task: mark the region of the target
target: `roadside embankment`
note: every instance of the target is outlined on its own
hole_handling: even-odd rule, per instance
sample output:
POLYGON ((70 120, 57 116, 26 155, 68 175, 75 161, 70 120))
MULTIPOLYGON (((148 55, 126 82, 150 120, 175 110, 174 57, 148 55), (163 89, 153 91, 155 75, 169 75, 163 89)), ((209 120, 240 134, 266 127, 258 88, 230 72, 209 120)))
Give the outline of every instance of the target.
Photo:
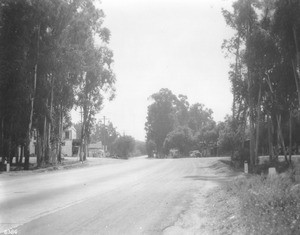
POLYGON ((300 184, 295 184, 289 174, 283 174, 270 177, 262 176, 241 176, 220 186, 220 187, 213 189, 207 197, 207 205, 213 205, 207 208, 208 213, 211 218, 211 226, 217 234, 300 234, 300 184))

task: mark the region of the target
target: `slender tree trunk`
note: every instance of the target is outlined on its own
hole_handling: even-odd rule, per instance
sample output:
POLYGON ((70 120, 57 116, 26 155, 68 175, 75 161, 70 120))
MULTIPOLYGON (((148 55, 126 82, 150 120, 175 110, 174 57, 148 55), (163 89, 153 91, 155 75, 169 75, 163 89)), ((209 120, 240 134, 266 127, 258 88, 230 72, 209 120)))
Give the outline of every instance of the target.
POLYGON ((290 110, 289 115, 289 162, 291 165, 292 151, 292 110, 290 110))
POLYGON ((37 57, 35 66, 34 71, 34 77, 33 92, 31 95, 31 99, 30 112, 28 128, 27 134, 27 138, 25 148, 25 165, 24 169, 27 170, 29 169, 30 145, 31 138, 32 124, 33 118, 34 104, 36 91, 37 77, 38 64, 39 46, 40 29, 40 25, 38 25, 37 42, 37 57))
POLYGON ((12 153, 12 143, 11 134, 11 130, 9 135, 8 142, 8 156, 7 163, 12 164, 12 155, 11 157, 12 153))
POLYGON ((21 149, 20 156, 18 164, 21 165, 23 164, 24 150, 24 145, 21 145, 21 149))
POLYGON ((50 102, 50 121, 48 123, 47 147, 47 151, 49 159, 49 163, 50 161, 53 165, 55 159, 52 158, 53 154, 50 153, 52 153, 51 142, 51 134, 53 119, 52 120, 53 106, 53 92, 54 82, 54 78, 51 74, 51 85, 50 102))
MULTIPOLYGON (((239 73, 238 68, 239 58, 240 42, 240 34, 238 34, 237 43, 237 45, 235 57, 236 57, 235 60, 235 74, 236 80, 238 79, 238 75, 239 73)), ((235 89, 233 89, 233 100, 232 111, 233 119, 235 119, 236 102, 236 98, 235 89)))
POLYGON ((63 113, 62 104, 60 104, 60 109, 59 124, 59 139, 58 154, 58 159, 57 159, 60 164, 61 162, 62 148, 61 144, 62 146, 63 130, 63 113))
POLYGON ((299 85, 300 77, 300 54, 297 35, 295 24, 293 27, 293 34, 296 51, 296 55, 294 59, 292 59, 292 64, 295 80, 297 90, 298 98, 299 107, 297 108, 300 108, 300 89, 299 85))
POLYGON ((287 152, 286 154, 286 149, 282 133, 281 126, 281 115, 277 115, 278 129, 278 140, 280 141, 284 155, 286 163, 287 161, 288 163, 287 152))
POLYGON ((84 139, 83 150, 83 161, 86 161, 87 155, 87 146, 86 139, 84 139))
POLYGON ((295 60, 292 60, 292 64, 294 75, 296 86, 298 98, 298 104, 300 108, 300 95, 299 80, 300 76, 297 71, 297 66, 294 61, 295 60))
POLYGON ((268 137, 269 153, 269 158, 270 162, 273 162, 274 153, 272 139, 272 123, 271 118, 268 114, 268 137))
POLYGON ((246 123, 247 118, 246 109, 243 110, 242 119, 242 148, 243 150, 245 146, 246 132, 246 127, 247 121, 246 123))
POLYGON ((4 117, 2 117, 1 122, 1 146, 0 151, 2 163, 3 165, 5 161, 4 150, 4 117))
POLYGON ((248 67, 248 90, 249 108, 249 115, 250 133, 250 166, 251 170, 252 170, 255 164, 255 142, 254 125, 253 108, 253 103, 251 93, 252 81, 251 77, 251 73, 248 67))
POLYGON ((36 150, 37 162, 37 166, 40 167, 41 167, 42 163, 42 158, 41 154, 42 156, 41 149, 41 138, 40 133, 41 132, 37 131, 37 139, 36 146, 37 146, 36 150))
POLYGON ((81 134, 81 146, 82 150, 81 150, 83 153, 83 157, 82 154, 80 160, 83 161, 85 161, 86 157, 86 134, 87 130, 86 132, 87 126, 86 128, 87 122, 87 103, 86 105, 87 100, 86 98, 85 103, 83 109, 83 118, 81 134))
POLYGON ((48 142, 47 139, 48 134, 47 129, 47 119, 46 114, 44 118, 43 134, 43 164, 48 164, 48 160, 49 160, 48 156, 47 147, 48 142))
POLYGON ((260 84, 259 92, 257 108, 257 112, 256 129, 256 135, 255 152, 255 165, 259 164, 258 163, 258 158, 259 142, 259 138, 260 124, 261 108, 261 86, 260 84))
POLYGON ((80 148, 80 159, 81 163, 83 161, 84 145, 84 128, 85 130, 84 126, 85 126, 84 120, 83 120, 81 128, 81 133, 80 148))
POLYGON ((20 155, 19 146, 17 145, 15 145, 15 157, 16 161, 15 159, 16 166, 18 164, 20 155))

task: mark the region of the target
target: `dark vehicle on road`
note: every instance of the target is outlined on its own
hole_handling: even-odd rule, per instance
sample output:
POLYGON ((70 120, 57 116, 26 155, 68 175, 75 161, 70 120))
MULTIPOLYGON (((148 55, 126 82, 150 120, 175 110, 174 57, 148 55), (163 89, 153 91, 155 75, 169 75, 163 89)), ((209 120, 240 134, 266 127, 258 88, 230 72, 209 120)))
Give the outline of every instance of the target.
POLYGON ((202 157, 202 153, 201 155, 200 151, 196 150, 192 151, 190 151, 189 156, 192 157, 196 157, 194 158, 198 157, 200 157, 198 158, 202 157))

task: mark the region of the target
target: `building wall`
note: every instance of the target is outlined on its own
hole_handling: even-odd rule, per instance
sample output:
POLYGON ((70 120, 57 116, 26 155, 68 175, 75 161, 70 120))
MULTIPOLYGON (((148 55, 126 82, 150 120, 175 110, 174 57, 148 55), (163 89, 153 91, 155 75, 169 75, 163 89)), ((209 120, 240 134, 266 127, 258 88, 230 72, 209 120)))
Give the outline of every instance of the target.
POLYGON ((29 154, 36 154, 35 147, 36 149, 36 140, 34 140, 33 136, 30 141, 29 148, 29 154))
POLYGON ((64 129, 63 136, 62 134, 63 139, 72 139, 70 140, 76 139, 76 129, 73 127, 71 127, 69 128, 65 130, 64 129))
POLYGON ((64 145, 62 145, 62 154, 66 155, 71 157, 72 155, 72 147, 73 139, 76 139, 76 130, 73 126, 67 129, 63 132, 63 139, 64 145))
POLYGON ((70 157, 72 156, 72 143, 73 141, 69 139, 65 139, 67 140, 64 140, 64 145, 62 145, 62 154, 66 155, 70 157))

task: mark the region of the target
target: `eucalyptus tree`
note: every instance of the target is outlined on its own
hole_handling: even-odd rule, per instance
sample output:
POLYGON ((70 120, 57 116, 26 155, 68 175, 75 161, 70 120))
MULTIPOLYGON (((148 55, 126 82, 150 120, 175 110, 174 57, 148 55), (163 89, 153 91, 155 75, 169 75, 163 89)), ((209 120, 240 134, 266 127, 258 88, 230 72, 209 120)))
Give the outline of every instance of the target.
POLYGON ((119 157, 124 159, 128 159, 131 155, 133 152, 135 148, 135 141, 133 137, 126 135, 125 135, 117 138, 114 142, 112 148, 113 146, 113 152, 119 157))
POLYGON ((87 156, 87 147, 89 136, 91 132, 91 127, 93 123, 95 114, 101 110, 104 97, 104 93, 109 93, 111 100, 114 96, 114 90, 115 76, 111 66, 113 62, 113 52, 107 47, 110 37, 110 33, 108 29, 102 26, 104 15, 103 11, 96 8, 91 0, 84 0, 80 6, 80 10, 78 10, 74 16, 73 22, 70 26, 69 33, 73 36, 70 42, 76 50, 79 61, 79 65, 77 69, 77 74, 79 81, 76 91, 76 104, 82 109, 83 115, 83 121, 81 135, 81 149, 84 152, 83 159, 80 151, 81 160, 85 160, 87 156), (95 38, 102 42, 98 48, 95 44, 95 38))
MULTIPOLYGON (((245 50, 244 55, 248 52, 247 50, 250 38, 253 32, 257 19, 257 15, 254 9, 255 4, 257 4, 256 0, 239 0, 233 3, 233 13, 223 10, 223 14, 225 18, 226 23, 237 32, 231 40, 230 39, 232 45, 229 45, 229 48, 234 48, 232 49, 235 54, 236 59, 233 74, 234 72, 234 77, 230 78, 236 83, 239 78, 246 81, 247 87, 247 96, 244 93, 246 106, 247 106, 249 111, 250 137, 250 155, 251 165, 254 165, 255 158, 254 151, 255 147, 254 124, 254 104, 251 95, 253 88, 253 81, 252 68, 250 64, 242 60, 243 58, 239 59, 241 47, 245 50), (239 70, 239 61, 245 62, 244 71, 239 70)), ((234 102, 236 97, 235 86, 233 86, 234 102)), ((235 116, 235 105, 233 105, 233 113, 235 116)))
POLYGON ((298 1, 271 1, 267 0, 253 1, 238 0, 233 4, 234 12, 223 11, 226 22, 230 26, 236 31, 236 35, 230 40, 222 45, 237 58, 232 66, 232 70, 230 74, 233 92, 235 97, 234 102, 238 99, 236 94, 240 94, 246 109, 249 114, 250 136, 250 157, 251 165, 256 164, 258 159, 260 124, 266 118, 269 124, 269 153, 272 158, 277 158, 279 145, 281 145, 285 155, 286 143, 282 129, 283 123, 290 122, 289 144, 291 149, 292 137, 291 123, 293 110, 295 109, 295 103, 297 91, 299 101, 299 79, 297 67, 298 66, 299 44, 299 14, 300 6, 298 1), (248 82, 246 91, 244 81, 248 82))
MULTIPOLYGON (((272 24, 272 30, 277 40, 277 45, 279 49, 281 58, 282 64, 285 68, 285 77, 289 79, 285 79, 286 83, 288 80, 290 86, 288 89, 286 85, 284 87, 290 91, 287 97, 289 105, 289 145, 289 149, 291 149, 292 141, 292 123, 293 115, 299 116, 300 98, 300 85, 299 87, 300 79, 300 21, 300 1, 287 1, 277 0, 274 5, 274 12, 272 24), (296 89, 296 93, 292 91, 296 89), (297 97, 292 95, 297 94, 297 97)), ((291 150, 290 152, 290 160, 291 158, 291 150)))
POLYGON ((189 117, 189 111, 190 105, 188 101, 188 97, 185 95, 180 94, 178 97, 177 106, 175 116, 175 126, 184 126, 188 125, 189 117))
POLYGON ((146 135, 146 142, 151 144, 151 148, 156 147, 156 150, 159 155, 164 155, 163 147, 164 141, 168 134, 174 129, 175 123, 176 106, 178 102, 177 97, 168 89, 165 88, 154 94, 149 98, 154 102, 148 106, 147 121, 145 125, 146 135), (156 143, 154 145, 151 143, 156 143))
POLYGON ((109 39, 109 31, 102 27, 104 14, 101 10, 96 8, 91 0, 84 0, 72 1, 62 0, 30 1, 4 0, 1 4, 0 36, 2 53, 0 59, 0 68, 1 80, 0 84, 1 96, 0 106, 1 134, 0 143, 2 156, 8 156, 12 153, 11 149, 19 145, 24 146, 25 150, 25 169, 29 168, 29 145, 34 129, 37 134, 38 165, 53 161, 60 160, 62 133, 64 126, 68 124, 69 112, 75 103, 84 105, 85 123, 90 123, 94 114, 101 108, 102 98, 101 91, 114 93, 113 85, 115 78, 110 66, 112 62, 112 53, 106 46, 109 39), (102 41, 102 45, 97 49, 94 44, 94 38, 98 35, 102 41))
POLYGON ((185 154, 194 149, 200 149, 213 143, 216 144, 217 142, 218 135, 215 123, 212 116, 212 110, 205 107, 203 104, 197 103, 190 106, 187 96, 181 95, 177 96, 167 89, 162 89, 157 93, 155 93, 150 97, 154 102, 148 106, 148 110, 147 121, 145 125, 146 134, 146 143, 148 155, 153 157, 153 152, 157 152, 160 157, 168 153, 171 148, 178 148, 181 153, 185 154))
POLYGON ((27 158, 25 159, 28 164, 29 156, 28 152, 30 138, 30 134, 32 123, 32 108, 34 101, 34 94, 33 76, 36 66, 36 55, 35 50, 38 46, 37 34, 38 30, 35 23, 35 12, 29 2, 25 1, 2 1, 1 6, 1 26, 0 30, 1 44, 1 82, 0 86, 1 92, 1 138, 2 160, 4 160, 4 156, 8 156, 8 161, 11 161, 12 146, 22 145, 26 147, 27 158))
POLYGON ((194 146, 194 140, 193 136, 192 131, 189 127, 185 126, 179 126, 169 133, 168 134, 165 139, 164 144, 164 148, 168 153, 169 151, 169 150, 174 148, 179 150, 179 152, 183 155, 187 156, 194 146))

